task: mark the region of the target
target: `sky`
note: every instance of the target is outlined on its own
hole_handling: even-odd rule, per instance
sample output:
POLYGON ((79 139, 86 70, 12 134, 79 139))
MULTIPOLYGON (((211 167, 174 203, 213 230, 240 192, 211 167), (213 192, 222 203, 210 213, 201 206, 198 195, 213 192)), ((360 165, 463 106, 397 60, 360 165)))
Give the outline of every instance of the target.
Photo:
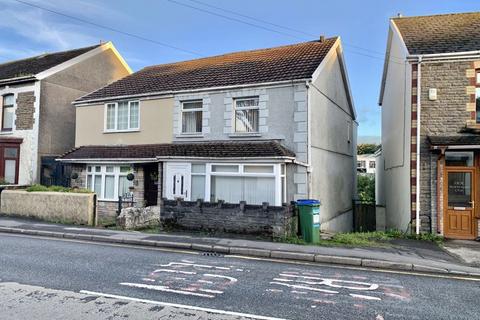
POLYGON ((150 65, 186 60, 229 52, 278 46, 317 39, 320 35, 342 37, 348 74, 359 124, 359 142, 378 142, 381 130, 380 115, 378 100, 389 19, 400 13, 405 16, 480 11, 480 0, 338 0, 333 1, 317 0, 101 0, 0 0, 0 63, 44 53, 87 46, 104 41, 112 41, 134 71, 150 65))

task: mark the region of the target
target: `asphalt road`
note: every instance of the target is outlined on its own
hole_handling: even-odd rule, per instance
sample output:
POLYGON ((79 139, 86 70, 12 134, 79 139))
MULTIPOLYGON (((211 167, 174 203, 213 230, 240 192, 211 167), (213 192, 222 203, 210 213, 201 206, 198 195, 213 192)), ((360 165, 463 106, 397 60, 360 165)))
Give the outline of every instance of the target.
MULTIPOLYGON (((359 269, 258 260, 229 256, 211 256, 190 252, 169 251, 152 248, 140 248, 10 235, 0 235, 0 286, 11 283, 77 293, 92 299, 100 295, 111 295, 116 299, 125 301, 150 300, 155 302, 177 304, 224 311, 222 319, 227 319, 228 312, 292 319, 478 319, 480 314, 480 281, 387 272, 371 271, 359 269)), ((0 297, 0 318, 7 311, 0 297)), ((3 293, 3 300, 17 301, 14 297, 7 299, 8 293, 3 293)), ((9 310, 15 310, 15 304, 9 304, 9 310)), ((49 294, 42 301, 48 305, 49 294)), ((15 292, 11 287, 5 292, 15 292)), ((200 316, 195 319, 208 319, 200 316)), ((30 302, 24 301, 23 307, 30 302)))

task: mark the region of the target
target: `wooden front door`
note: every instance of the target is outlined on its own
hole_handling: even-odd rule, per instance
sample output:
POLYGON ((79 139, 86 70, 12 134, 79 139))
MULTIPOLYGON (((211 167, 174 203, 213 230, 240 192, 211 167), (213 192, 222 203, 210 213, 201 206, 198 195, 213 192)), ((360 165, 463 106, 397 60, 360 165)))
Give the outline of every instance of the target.
POLYGON ((444 200, 445 213, 444 216, 444 234, 446 238, 467 239, 475 239, 475 203, 474 199, 475 193, 476 173, 474 168, 447 168, 445 177, 444 200))

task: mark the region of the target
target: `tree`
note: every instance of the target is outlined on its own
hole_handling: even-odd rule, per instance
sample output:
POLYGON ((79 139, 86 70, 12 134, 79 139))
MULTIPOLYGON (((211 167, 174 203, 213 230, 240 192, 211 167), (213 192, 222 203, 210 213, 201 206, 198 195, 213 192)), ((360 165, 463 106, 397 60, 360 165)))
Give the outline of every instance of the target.
POLYGON ((362 174, 358 175, 357 188, 359 199, 360 201, 365 202, 375 202, 375 180, 374 176, 368 175, 360 175, 362 174))
POLYGON ((367 154, 372 154, 376 152, 380 147, 380 145, 372 144, 358 144, 357 147, 357 153, 358 155, 367 154))

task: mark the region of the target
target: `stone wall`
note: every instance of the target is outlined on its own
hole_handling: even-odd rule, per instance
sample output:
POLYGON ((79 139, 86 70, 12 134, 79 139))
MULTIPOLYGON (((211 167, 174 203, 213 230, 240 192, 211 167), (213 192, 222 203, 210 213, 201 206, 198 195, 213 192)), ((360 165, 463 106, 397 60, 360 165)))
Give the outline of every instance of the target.
MULTIPOLYGON (((442 213, 440 211, 440 219, 437 220, 437 165, 438 155, 431 152, 426 136, 433 135, 462 135, 467 127, 475 126, 475 109, 471 102, 471 77, 474 61, 457 61, 455 62, 444 62, 426 63, 421 65, 421 114, 420 177, 420 204, 421 232, 436 232, 442 213), (429 100, 429 92, 431 88, 437 89, 437 100, 429 100)), ((416 192, 416 187, 412 180, 412 218, 414 218, 415 205, 413 196, 416 192)), ((416 125, 412 122, 412 143, 416 136, 416 125)), ((412 158, 412 173, 415 169, 416 159, 412 158)), ((416 111, 416 103, 412 100, 413 106, 412 111, 416 111)), ((416 145, 412 144, 412 153, 414 153, 416 145)), ((414 173, 411 180, 415 178, 414 173)))
POLYGON ((18 93, 17 100, 16 117, 15 124, 16 130, 29 130, 33 129, 35 108, 34 104, 35 100, 35 94, 32 90, 28 92, 22 92, 18 93))
POLYGON ((58 221, 58 222, 95 225, 95 217, 94 194, 82 193, 41 192, 29 192, 22 190, 5 190, 1 193, 0 208, 1 214, 26 217, 32 217, 49 221, 58 221))
POLYGON ((179 201, 162 199, 160 206, 160 218, 162 226, 191 230, 224 232, 231 233, 277 237, 291 236, 296 233, 295 223, 296 219, 294 211, 292 206, 273 207, 267 204, 261 205, 246 205, 243 201, 239 204, 212 203, 199 201, 195 202, 189 201, 179 201))

